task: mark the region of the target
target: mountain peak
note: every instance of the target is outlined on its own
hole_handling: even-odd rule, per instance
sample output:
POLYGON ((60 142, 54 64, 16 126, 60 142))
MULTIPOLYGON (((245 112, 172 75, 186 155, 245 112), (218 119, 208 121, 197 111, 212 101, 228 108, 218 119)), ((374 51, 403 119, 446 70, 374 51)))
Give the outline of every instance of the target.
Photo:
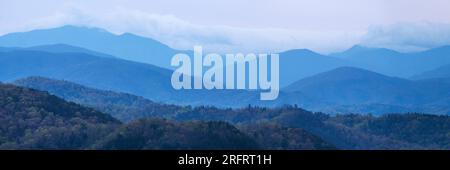
POLYGON ((307 49, 293 49, 291 50, 286 51, 281 53, 284 54, 291 54, 302 55, 317 56, 322 56, 322 55, 311 50, 307 49))
POLYGON ((356 44, 358 45, 355 45, 348 49, 347 51, 358 51, 372 49, 370 48, 362 45, 356 44))
POLYGON ((54 28, 53 29, 69 30, 76 31, 74 30, 78 31, 82 31, 81 30, 85 31, 89 31, 104 32, 109 32, 106 30, 101 28, 95 27, 84 26, 72 25, 65 25, 60 27, 54 28))
POLYGON ((402 79, 386 76, 378 73, 363 69, 354 67, 350 67, 344 66, 320 73, 319 74, 302 79, 292 84, 285 88, 285 90, 290 91, 295 91, 301 88, 301 87, 308 86, 312 84, 320 84, 325 86, 334 84, 335 85, 344 83, 346 84, 371 82, 371 83, 391 81, 402 81, 402 79))
POLYGON ((331 75, 334 76, 345 76, 354 75, 352 76, 359 75, 369 75, 373 76, 375 75, 380 76, 384 76, 384 75, 364 69, 355 67, 343 66, 345 67, 341 67, 333 69, 329 71, 318 74, 319 75, 333 74, 331 75))
POLYGON ((366 51, 373 52, 393 52, 397 53, 396 51, 389 49, 385 48, 369 47, 361 45, 354 45, 354 46, 347 50, 347 51, 360 52, 368 52, 366 51))
POLYGON ((332 54, 330 55, 332 56, 344 58, 351 58, 365 56, 380 56, 395 55, 400 53, 398 52, 390 49, 384 48, 377 48, 369 47, 361 45, 357 44, 359 45, 355 45, 345 51, 332 54))

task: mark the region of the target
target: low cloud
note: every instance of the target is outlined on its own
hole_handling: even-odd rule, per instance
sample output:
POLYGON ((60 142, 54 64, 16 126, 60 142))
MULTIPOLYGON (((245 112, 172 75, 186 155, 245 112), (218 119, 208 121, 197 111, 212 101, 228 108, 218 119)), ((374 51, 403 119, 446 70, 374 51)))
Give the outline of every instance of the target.
POLYGON ((367 33, 362 37, 361 44, 372 47, 378 47, 394 49, 395 50, 408 52, 409 51, 418 51, 441 46, 446 45, 450 45, 450 24, 422 22, 423 23, 400 23, 391 25, 379 26, 374 26, 370 27, 367 33))
POLYGON ((72 5, 67 5, 68 7, 48 16, 28 22, 10 29, 16 30, 9 32, 24 31, 40 28, 51 28, 66 25, 77 25, 103 28, 114 33, 119 34, 127 32, 155 39, 174 48, 192 50, 193 45, 202 45, 205 51, 224 53, 229 52, 278 52, 293 49, 300 49, 307 48, 325 54, 344 50, 356 44, 360 44, 371 47, 379 47, 392 49, 400 51, 417 51, 450 44, 450 24, 424 22, 420 23, 402 23, 390 25, 371 26, 366 30, 347 30, 343 31, 323 28, 318 30, 271 28, 245 28, 222 25, 200 25, 181 19, 176 16, 155 14, 137 10, 133 10, 117 7, 103 11, 99 9, 89 9, 72 5))
POLYGON ((278 52, 291 49, 302 48, 306 48, 325 53, 345 49, 358 42, 362 32, 347 32, 331 30, 294 30, 279 28, 244 28, 221 25, 199 25, 183 20, 172 15, 161 15, 148 13, 141 11, 125 9, 118 7, 107 12, 96 11, 77 8, 72 8, 47 17, 35 20, 27 25, 28 30, 39 28, 50 28, 69 24, 94 27, 100 27, 117 34, 128 32, 152 38, 177 49, 187 49, 192 50, 193 45, 202 45, 206 51, 211 51, 223 53, 228 52, 278 52))

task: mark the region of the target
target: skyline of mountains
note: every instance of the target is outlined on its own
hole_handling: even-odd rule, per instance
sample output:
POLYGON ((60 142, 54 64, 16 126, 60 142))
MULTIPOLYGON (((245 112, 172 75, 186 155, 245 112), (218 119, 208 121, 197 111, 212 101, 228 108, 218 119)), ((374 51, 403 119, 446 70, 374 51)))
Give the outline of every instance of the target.
MULTIPOLYGON (((128 33, 117 35, 100 28, 96 28, 69 25, 56 28, 35 30, 24 32, 12 33, 0 36, 0 47, 9 47, 36 48, 35 50, 46 51, 46 48, 51 48, 49 52, 69 52, 73 51, 105 56, 113 56, 119 58, 153 65, 171 70, 175 68, 170 66, 170 61, 172 56, 177 53, 187 53, 192 58, 192 51, 180 50, 174 49, 164 44, 153 39, 128 33), (60 45, 59 49, 51 49, 56 45, 60 45), (72 48, 83 48, 77 50, 72 48)), ((421 52, 405 53, 401 53, 393 50, 382 48, 373 48, 356 45, 346 50, 328 55, 317 53, 307 49, 295 49, 277 52, 280 54, 280 87, 284 87, 300 79, 343 66, 357 67, 376 72, 389 76, 394 76, 402 78, 409 78, 422 73, 450 63, 450 46, 445 46, 429 49, 421 52)))
MULTIPOLYGON (((392 112, 413 112, 417 111, 438 114, 449 114, 448 98, 450 86, 450 79, 409 80, 386 76, 365 70, 351 67, 343 67, 300 80, 281 90, 279 99, 272 101, 259 101, 256 93, 248 91, 225 91, 221 90, 185 91, 175 91, 168 84, 164 85, 164 81, 149 89, 146 82, 154 82, 159 79, 168 80, 168 76, 155 71, 149 72, 140 72, 141 68, 137 67, 131 62, 119 62, 121 59, 86 56, 86 61, 80 60, 79 53, 71 53, 58 58, 69 63, 63 63, 56 59, 59 54, 39 52, 38 60, 28 60, 25 56, 29 53, 35 54, 35 51, 15 51, 9 53, 20 55, 2 54, 2 71, 15 78, 9 78, 12 81, 30 76, 41 76, 63 80, 72 81, 95 88, 130 93, 160 102, 183 105, 212 105, 220 107, 243 107, 249 104, 253 105, 274 107, 289 104, 295 104, 307 109, 329 113, 365 113, 382 114, 392 112), (136 82, 142 86, 145 91, 128 91, 136 90, 135 85, 129 85, 130 79, 114 78, 117 72, 105 72, 105 67, 97 67, 106 63, 111 66, 126 68, 122 74, 127 75, 130 70, 134 70, 133 74, 136 82), (37 65, 31 64, 21 69, 16 67, 24 65, 23 59, 32 63, 39 61, 48 65, 37 65), (75 71, 82 67, 85 72, 74 74, 71 68, 74 64, 75 71), (107 84, 108 88, 102 86, 104 82, 115 82, 107 84), (139 78, 149 78, 143 81, 139 78), (51 65, 51 61, 56 62, 51 65), (55 69, 58 74, 54 74, 55 69), (77 62, 70 61, 75 59, 77 62), (157 76, 148 76, 153 74, 157 76), (67 75, 74 75, 73 77, 67 75)), ((144 64, 143 68, 153 68, 144 64)), ((6 78, 2 77, 2 82, 6 78)))
POLYGON ((169 63, 172 53, 180 52, 154 40, 130 34, 115 35, 102 29, 71 26, 65 26, 60 28, 8 34, 0 37, 0 53, 0 81, 10 82, 31 76, 40 76, 60 80, 65 80, 94 88, 129 93, 159 102, 181 105, 211 105, 221 107, 242 107, 250 104, 253 105, 275 107, 287 104, 295 104, 310 110, 331 113, 367 113, 382 114, 392 112, 412 112, 417 111, 438 114, 450 114, 448 102, 450 98, 448 82, 448 65, 450 65, 450 45, 414 53, 401 53, 388 49, 364 47, 357 45, 345 51, 328 55, 322 55, 306 49, 291 50, 280 53, 280 81, 281 89, 279 98, 274 101, 259 101, 257 92, 242 90, 174 90, 170 84, 171 70, 163 67, 169 63), (127 60, 138 60, 146 63, 141 63, 127 60), (116 51, 109 49, 117 47, 116 51))
POLYGON ((36 30, 20 33, 12 33, 1 36, 0 41, 0 46, 5 47, 27 47, 58 44, 66 44, 116 56, 128 60, 151 64, 161 67, 170 68, 170 60, 173 55, 182 51, 173 49, 164 44, 152 39, 139 36, 129 33, 125 33, 120 35, 116 35, 103 29, 82 27, 68 25, 57 28, 36 30))

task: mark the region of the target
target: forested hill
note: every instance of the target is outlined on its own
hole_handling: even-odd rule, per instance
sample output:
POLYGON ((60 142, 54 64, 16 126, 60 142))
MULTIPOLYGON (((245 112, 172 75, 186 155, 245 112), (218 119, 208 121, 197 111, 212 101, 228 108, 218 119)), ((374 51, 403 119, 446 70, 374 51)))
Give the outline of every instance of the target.
POLYGON ((46 92, 5 84, 0 84, 0 149, 7 149, 327 149, 335 147, 312 134, 297 128, 272 127, 272 131, 265 131, 266 124, 262 123, 254 126, 261 128, 248 131, 246 125, 241 125, 239 129, 232 125, 223 121, 186 121, 166 120, 159 118, 149 118, 137 119, 124 124, 109 115, 81 105, 63 100, 46 92), (280 137, 272 134, 285 134, 280 137), (260 136, 265 136, 264 140, 260 140, 260 136))
POLYGON ((268 108, 251 106, 238 109, 222 109, 204 106, 200 107, 179 106, 156 103, 146 99, 132 95, 94 89, 74 84, 70 82, 36 77, 16 81, 15 84, 47 91, 62 98, 91 107, 125 121, 134 121, 141 118, 155 117, 179 121, 190 121, 194 120, 209 121, 224 121, 234 124, 243 132, 250 136, 262 146, 269 148, 327 148, 326 143, 341 149, 450 149, 450 138, 449 116, 442 116, 422 114, 392 114, 378 117, 374 116, 348 115, 331 116, 323 113, 315 113, 293 106, 288 106, 276 108, 268 108), (304 131, 308 135, 301 135, 304 131))
POLYGON ((0 148, 7 149, 77 149, 89 147, 90 145, 103 136, 109 133, 116 127, 120 125, 120 122, 108 115, 89 108, 83 107, 77 104, 67 102, 55 96, 49 95, 48 93, 26 88, 22 88, 11 85, 0 84, 0 148))
POLYGON ((154 102, 145 98, 125 93, 122 93, 111 91, 100 90, 80 85, 72 82, 61 80, 50 79, 42 77, 30 77, 21 79, 14 82, 15 85, 46 91, 52 94, 62 98, 68 101, 74 102, 82 105, 94 108, 102 112, 107 113, 120 120, 126 122, 146 117, 154 116, 163 117, 167 115, 175 113, 183 107, 172 105, 168 105, 154 102))

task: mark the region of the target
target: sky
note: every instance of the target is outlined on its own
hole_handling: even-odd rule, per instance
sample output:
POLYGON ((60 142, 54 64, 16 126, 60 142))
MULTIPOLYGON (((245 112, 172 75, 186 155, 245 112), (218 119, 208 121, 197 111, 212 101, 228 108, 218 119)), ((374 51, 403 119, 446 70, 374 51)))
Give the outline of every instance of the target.
POLYGON ((280 51, 297 48, 306 48, 323 53, 330 53, 343 50, 357 44, 373 47, 380 47, 393 49, 401 51, 418 51, 443 45, 450 45, 450 1, 446 0, 298 0, 148 0, 44 0, 37 1, 20 0, 0 0, 0 35, 15 32, 44 28, 51 28, 66 25, 76 25, 102 28, 117 34, 128 32, 155 39, 177 49, 192 49, 192 45, 203 45, 205 50, 217 52, 241 52, 280 51))

